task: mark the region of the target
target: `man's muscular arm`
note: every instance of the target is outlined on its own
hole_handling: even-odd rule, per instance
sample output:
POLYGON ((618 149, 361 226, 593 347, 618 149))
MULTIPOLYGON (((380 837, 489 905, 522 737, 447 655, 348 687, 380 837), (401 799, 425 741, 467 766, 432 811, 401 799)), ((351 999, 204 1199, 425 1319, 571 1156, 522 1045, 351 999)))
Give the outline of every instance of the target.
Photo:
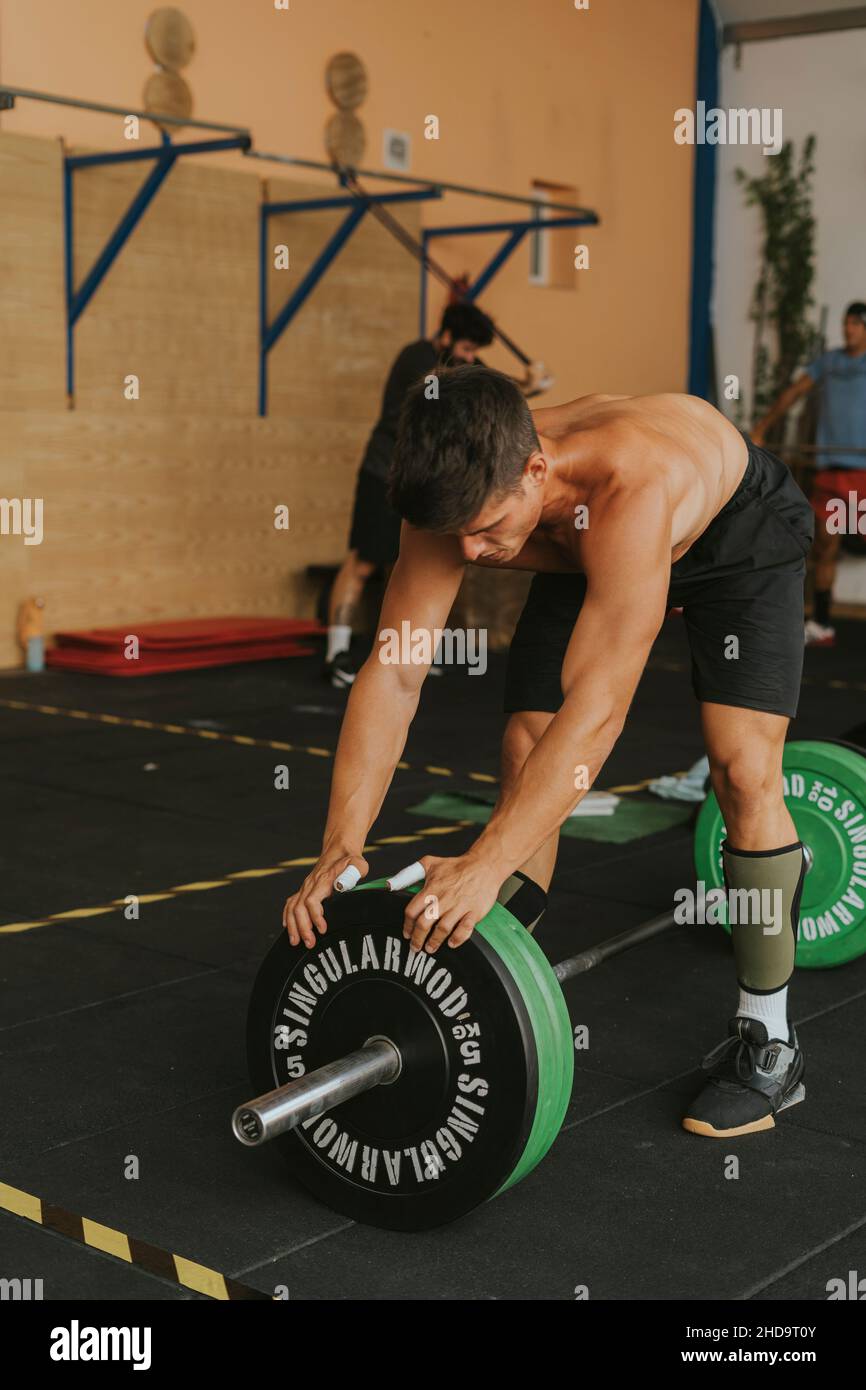
POLYGON ((753 442, 761 447, 764 443, 767 431, 783 417, 796 401, 808 393, 815 385, 815 380, 805 372, 793 384, 788 386, 775 400, 766 414, 753 427, 750 432, 753 442))
MULTIPOLYGON (((415 663, 404 665, 381 662, 379 637, 354 682, 340 733, 333 770, 328 815, 320 858, 299 891, 287 900, 282 917, 293 945, 301 938, 307 946, 315 945, 315 929, 326 931, 321 902, 330 894, 335 878, 352 863, 366 871, 362 850, 370 828, 379 812, 401 755, 429 666, 415 663)), ((458 591, 465 566, 456 538, 417 531, 403 524, 400 553, 388 585, 381 612, 379 633, 391 628, 399 634, 404 620, 415 630, 443 628, 458 591)))
POLYGON ((589 528, 582 538, 582 551, 588 583, 586 597, 566 653, 562 674, 564 702, 519 774, 512 796, 488 825, 471 853, 488 856, 504 868, 503 878, 528 859, 565 820, 595 779, 618 738, 654 640, 665 617, 670 575, 671 517, 665 486, 649 484, 596 503, 590 510, 589 528))
MULTIPOLYGON (((562 675, 564 702, 526 762, 507 801, 502 804, 474 845, 460 860, 439 860, 427 874, 427 892, 436 895, 439 923, 426 942, 434 950, 450 932, 449 945, 460 945, 494 901, 498 885, 527 860, 558 828, 590 787, 617 740, 654 640, 665 617, 671 558, 671 507, 664 483, 652 482, 614 490, 591 503, 588 529, 581 537, 583 562, 588 581, 587 594, 566 653, 562 675)), ((412 921, 421 915, 421 904, 411 904, 406 917, 412 921)), ((426 932, 418 923, 418 944, 426 932)))

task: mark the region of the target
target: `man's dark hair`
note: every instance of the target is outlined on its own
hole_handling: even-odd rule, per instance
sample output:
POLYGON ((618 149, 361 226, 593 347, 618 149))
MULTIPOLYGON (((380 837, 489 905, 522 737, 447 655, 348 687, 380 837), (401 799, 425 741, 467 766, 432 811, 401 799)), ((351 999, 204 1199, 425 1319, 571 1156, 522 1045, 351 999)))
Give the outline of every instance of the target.
POLYGON ((845 313, 845 317, 853 316, 859 318, 866 326, 866 303, 859 301, 854 301, 848 305, 845 313))
POLYGON ((474 304, 466 302, 459 302, 446 307, 441 322, 439 332, 450 331, 453 341, 467 339, 481 347, 485 347, 493 343, 494 327, 492 320, 474 304))
POLYGON ((389 476, 389 499, 396 510, 412 525, 429 531, 454 532, 473 520, 486 501, 518 490, 526 460, 540 446, 531 413, 517 384, 501 373, 480 365, 464 365, 441 371, 437 376, 438 394, 434 399, 426 377, 413 386, 405 398, 389 476))

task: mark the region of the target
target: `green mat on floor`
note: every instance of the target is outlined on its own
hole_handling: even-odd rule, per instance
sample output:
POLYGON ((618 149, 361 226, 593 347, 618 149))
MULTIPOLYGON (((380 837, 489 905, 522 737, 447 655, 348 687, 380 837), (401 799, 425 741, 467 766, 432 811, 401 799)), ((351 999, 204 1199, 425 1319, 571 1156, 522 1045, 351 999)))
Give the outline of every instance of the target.
MULTIPOLYGON (((694 804, 624 795, 611 816, 580 817, 567 820, 559 832, 564 836, 613 843, 626 843, 686 822, 693 816, 694 804)), ((459 793, 433 793, 418 805, 410 808, 410 814, 431 818, 452 821, 464 820, 482 824, 489 820, 495 796, 472 791, 459 793)))

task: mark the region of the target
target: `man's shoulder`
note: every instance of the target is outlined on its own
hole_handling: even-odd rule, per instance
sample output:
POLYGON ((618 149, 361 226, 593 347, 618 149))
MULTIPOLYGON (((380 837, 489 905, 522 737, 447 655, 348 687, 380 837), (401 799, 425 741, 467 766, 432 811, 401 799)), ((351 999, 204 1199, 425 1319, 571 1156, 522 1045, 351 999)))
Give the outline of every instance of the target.
POLYGON ((841 347, 827 349, 818 355, 806 369, 807 374, 813 377, 821 376, 828 372, 842 368, 849 369, 851 364, 851 360, 845 350, 841 347))
POLYGON ((610 403, 632 399, 630 397, 595 394, 578 397, 558 405, 539 407, 532 412, 534 424, 539 433, 554 440, 563 440, 600 434, 619 418, 619 413, 610 409, 610 403))

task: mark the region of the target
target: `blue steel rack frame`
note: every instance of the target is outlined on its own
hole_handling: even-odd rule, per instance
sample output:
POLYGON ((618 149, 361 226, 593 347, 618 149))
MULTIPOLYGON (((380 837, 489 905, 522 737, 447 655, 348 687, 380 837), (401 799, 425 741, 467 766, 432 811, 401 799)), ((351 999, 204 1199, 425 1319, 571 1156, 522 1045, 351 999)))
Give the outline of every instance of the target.
POLYGON ((261 203, 259 268, 260 274, 260 337, 259 414, 263 417, 267 412, 268 374, 268 354, 299 311, 338 254, 357 228, 371 204, 418 202, 441 197, 441 192, 433 186, 405 192, 367 195, 364 201, 351 194, 261 203), (268 231, 269 219, 275 215, 338 208, 348 209, 346 217, 336 229, 270 324, 268 320, 268 273, 270 258, 268 231))
POLYGON ((161 146, 140 149, 64 157, 64 260, 67 321, 67 394, 70 405, 74 402, 75 372, 74 341, 75 326, 177 160, 181 156, 249 148, 251 137, 243 134, 222 139, 176 144, 163 132, 161 146), (74 175, 77 170, 108 165, 129 163, 153 159, 154 166, 111 233, 79 287, 74 285, 74 175))
MULTIPOLYGON (((433 238, 504 232, 505 240, 461 297, 475 301, 529 232, 544 232, 568 226, 598 225, 599 217, 588 208, 478 187, 359 168, 351 173, 411 186, 402 193, 357 193, 261 204, 259 256, 260 264, 260 347, 259 414, 267 413, 267 358, 271 350, 372 205, 429 200, 450 192, 530 206, 536 215, 530 220, 440 226, 423 229, 416 253, 421 265, 420 308, 421 333, 426 333, 427 275, 432 263, 427 248, 433 238), (348 209, 345 217, 271 324, 267 323, 268 220, 274 214, 335 208, 348 209), (543 210, 568 214, 553 218, 541 216, 543 210)), ((334 165, 315 160, 266 153, 253 149, 251 133, 246 127, 179 117, 51 94, 0 84, 0 110, 12 109, 20 98, 152 122, 159 128, 162 143, 155 147, 87 155, 65 155, 63 177, 65 294, 67 318, 67 390, 70 406, 74 403, 75 368, 74 328, 179 156, 237 149, 254 159, 321 170, 335 175, 345 187, 345 179, 334 165), (79 169, 153 159, 155 164, 79 286, 74 285, 74 174, 79 169), (174 144, 165 126, 219 132, 224 138, 174 144)), ((525 355, 501 333, 502 340, 525 361, 525 355)))
POLYGON ((189 118, 45 93, 36 90, 0 84, 0 110, 14 110, 18 98, 121 117, 124 121, 131 116, 159 127, 162 143, 158 146, 85 155, 63 155, 64 263, 67 365, 66 380, 68 404, 73 406, 75 379, 74 339, 75 327, 125 244, 139 223, 177 159, 182 156, 238 149, 248 153, 252 145, 252 134, 244 127, 189 118), (113 230, 79 287, 74 284, 74 173, 82 168, 154 160, 154 166, 113 230), (174 144, 164 126, 225 133, 224 138, 174 144))

